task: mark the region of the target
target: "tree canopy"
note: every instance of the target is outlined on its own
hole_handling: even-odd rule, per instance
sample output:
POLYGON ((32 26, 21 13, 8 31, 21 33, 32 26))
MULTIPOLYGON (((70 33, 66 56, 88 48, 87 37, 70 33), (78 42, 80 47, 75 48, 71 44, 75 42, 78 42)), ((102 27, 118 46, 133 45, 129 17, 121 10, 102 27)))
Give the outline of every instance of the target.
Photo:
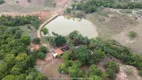
POLYGON ((13 31, 12 34, 8 31, 8 27, 4 26, 5 27, 1 26, 0 27, 0 34, 3 34, 1 35, 0 36, 0 60, 2 60, 2 63, 0 63, 0 80, 45 80, 45 77, 41 74, 35 70, 34 66, 35 64, 36 56, 35 54, 31 54, 30 50, 29 52, 28 50, 28 46, 30 41, 29 37, 25 36, 17 37, 15 38, 16 31, 13 31))

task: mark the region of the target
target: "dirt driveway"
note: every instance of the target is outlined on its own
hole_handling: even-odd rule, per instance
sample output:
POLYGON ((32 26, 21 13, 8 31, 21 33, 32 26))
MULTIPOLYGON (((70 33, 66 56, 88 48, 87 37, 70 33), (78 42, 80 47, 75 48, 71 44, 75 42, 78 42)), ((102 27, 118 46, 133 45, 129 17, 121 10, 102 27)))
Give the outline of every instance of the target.
POLYGON ((51 52, 47 54, 45 60, 39 60, 39 58, 36 62, 36 66, 37 70, 44 74, 44 75, 48 77, 49 80, 54 80, 52 79, 56 80, 63 79, 67 79, 70 77, 67 75, 59 73, 58 69, 59 65, 63 63, 63 59, 54 58, 52 54, 54 53, 52 52, 51 52))

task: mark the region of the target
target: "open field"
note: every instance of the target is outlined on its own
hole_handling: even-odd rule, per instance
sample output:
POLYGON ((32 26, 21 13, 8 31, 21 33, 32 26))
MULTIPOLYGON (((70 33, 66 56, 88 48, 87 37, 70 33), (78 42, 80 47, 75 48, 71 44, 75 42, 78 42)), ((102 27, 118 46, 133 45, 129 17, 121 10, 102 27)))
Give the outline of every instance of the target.
POLYGON ((128 47, 132 49, 133 52, 134 50, 134 52, 142 54, 142 26, 141 28, 142 24, 141 22, 139 25, 138 23, 138 25, 133 27, 129 29, 127 29, 116 35, 112 37, 113 39, 117 41, 123 45, 128 47), (137 33, 138 36, 133 40, 129 40, 128 35, 129 31, 133 31, 137 33))
POLYGON ((129 15, 124 15, 117 12, 111 11, 110 12, 108 8, 108 11, 106 8, 106 10, 91 14, 90 14, 85 17, 96 25, 98 29, 97 29, 99 33, 100 38, 101 37, 108 38, 118 33, 119 33, 124 30, 128 28, 130 28, 136 25, 137 25, 138 22, 133 18, 128 16, 129 15))
MULTIPOLYGON (((142 28, 142 23, 141 23, 142 21, 139 14, 135 14, 133 10, 120 10, 114 9, 116 10, 110 9, 106 9, 100 12, 95 13, 87 15, 86 18, 88 19, 96 25, 97 29, 98 32, 100 37, 106 38, 109 39, 113 39, 117 41, 123 45, 128 47, 132 49, 133 52, 140 54, 142 54, 142 32, 141 34, 142 28), (128 35, 129 31, 133 31, 137 33, 139 35, 133 40, 129 40, 128 35)), ((138 11, 137 9, 136 11, 138 11)))

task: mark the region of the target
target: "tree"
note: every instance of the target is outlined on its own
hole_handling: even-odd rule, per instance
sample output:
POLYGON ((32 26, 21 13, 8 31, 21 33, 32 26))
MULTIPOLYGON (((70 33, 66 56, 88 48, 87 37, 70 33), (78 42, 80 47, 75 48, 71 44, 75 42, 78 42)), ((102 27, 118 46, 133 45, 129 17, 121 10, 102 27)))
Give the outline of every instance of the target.
POLYGON ((56 45, 57 46, 61 46, 66 43, 66 41, 65 37, 59 36, 57 36, 54 41, 56 45))
POLYGON ((106 68, 110 68, 116 72, 114 73, 118 73, 119 71, 119 66, 116 62, 112 61, 111 61, 106 64, 106 68))
POLYGON ((22 31, 20 30, 16 30, 16 34, 15 32, 14 37, 15 38, 17 39, 21 37, 22 33, 22 31))
POLYGON ((7 71, 8 67, 9 66, 5 63, 1 63, 0 66, 0 78, 1 80, 4 76, 8 75, 8 72, 10 71, 7 71))
POLYGON ((10 67, 14 65, 15 63, 15 58, 14 54, 7 54, 5 58, 4 57, 4 62, 10 67))
POLYGON ((102 76, 102 71, 98 68, 97 67, 97 66, 93 64, 92 66, 91 64, 89 71, 90 69, 90 75, 92 76, 96 75, 97 76, 102 76))
POLYGON ((76 4, 73 4, 71 5, 73 10, 75 10, 76 6, 76 4))
POLYGON ((14 75, 8 75, 1 80, 17 80, 17 77, 14 75))
POLYGON ((49 52, 48 51, 47 47, 43 46, 40 46, 40 50, 38 51, 45 53, 49 52))
POLYGON ((72 54, 72 51, 66 51, 63 55, 63 59, 66 60, 73 60, 75 57, 76 56, 72 54))
POLYGON ((64 63, 60 65, 58 69, 60 73, 68 74, 66 73, 68 73, 68 69, 66 65, 64 63))
POLYGON ((66 11, 67 13, 71 13, 71 8, 67 8, 66 11))
POLYGON ((104 80, 100 77, 95 75, 91 75, 90 78, 92 80, 104 80))
POLYGON ((44 76, 40 73, 39 72, 35 78, 35 80, 47 80, 45 76, 44 76))
POLYGON ((44 59, 45 55, 43 52, 40 52, 39 51, 38 56, 40 59, 44 59))
POLYGON ((23 61, 27 58, 27 54, 25 53, 20 53, 20 55, 19 53, 17 57, 16 55, 16 61, 19 61, 17 62, 22 61, 23 61))
POLYGON ((107 73, 109 78, 111 79, 115 79, 116 77, 116 73, 120 72, 119 71, 119 65, 112 61, 111 61, 107 63, 106 66, 106 73, 107 73))
POLYGON ((69 36, 71 39, 74 39, 76 35, 77 36, 78 35, 78 31, 74 31, 70 33, 69 36))
POLYGON ((28 77, 27 75, 25 80, 46 80, 46 79, 42 74, 37 72, 38 71, 32 70, 31 71, 28 75, 28 77))
POLYGON ((48 35, 49 31, 47 28, 44 28, 41 30, 45 36, 47 33, 48 35))
POLYGON ((78 48, 76 49, 75 50, 74 52, 78 60, 82 62, 84 64, 88 64, 91 57, 91 53, 90 52, 87 48, 87 47, 83 45, 78 48))
POLYGON ((32 43, 36 44, 40 44, 40 38, 34 38, 32 41, 32 43))
POLYGON ((78 68, 74 67, 69 67, 69 74, 71 78, 76 78, 74 79, 78 78, 81 78, 84 74, 84 72, 78 68))
POLYGON ((91 39, 93 40, 90 40, 89 47, 90 49, 94 49, 96 45, 95 44, 95 40, 91 39))
POLYGON ((22 36, 21 39, 21 40, 25 45, 29 45, 30 43, 30 37, 26 36, 22 36))
POLYGON ((90 61, 91 65, 93 63, 97 63, 102 60, 105 56, 104 52, 101 50, 94 50, 94 51, 91 57, 90 61))

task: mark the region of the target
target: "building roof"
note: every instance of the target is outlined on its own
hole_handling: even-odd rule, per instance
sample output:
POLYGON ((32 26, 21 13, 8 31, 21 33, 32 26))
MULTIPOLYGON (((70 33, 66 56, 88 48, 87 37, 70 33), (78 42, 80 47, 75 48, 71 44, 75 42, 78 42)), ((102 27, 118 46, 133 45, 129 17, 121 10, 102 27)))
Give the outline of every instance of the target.
POLYGON ((59 55, 63 54, 63 51, 59 48, 58 48, 53 51, 59 55))

